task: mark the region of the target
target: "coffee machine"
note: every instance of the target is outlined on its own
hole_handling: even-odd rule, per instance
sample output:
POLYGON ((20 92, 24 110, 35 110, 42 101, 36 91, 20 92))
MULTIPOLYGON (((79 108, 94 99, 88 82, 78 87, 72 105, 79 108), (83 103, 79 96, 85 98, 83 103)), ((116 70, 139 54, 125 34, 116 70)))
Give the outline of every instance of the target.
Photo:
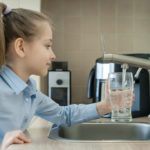
MULTIPOLYGON (((91 70, 89 76, 88 82, 87 97, 88 99, 92 98, 94 103, 105 99, 105 82, 108 77, 108 74, 112 72, 122 72, 121 64, 116 62, 117 63, 110 63, 110 61, 103 61, 100 58, 96 60, 96 64, 91 70)), ((132 72, 134 77, 135 84, 134 85, 135 98, 134 103, 132 107, 132 116, 135 117, 145 116, 149 114, 150 114, 150 88, 149 73, 147 69, 141 69, 140 73, 139 73, 138 77, 136 76, 138 69, 138 67, 136 66, 129 66, 129 69, 128 67, 127 72, 132 72)), ((150 54, 125 54, 125 56, 132 56, 132 57, 148 59, 150 56, 150 54)))
POLYGON ((68 64, 67 62, 63 62, 53 61, 51 70, 48 71, 48 96, 52 99, 57 103, 62 106, 70 105, 71 103, 71 73, 68 69, 68 64))
POLYGON ((98 102, 104 99, 105 97, 105 84, 107 77, 108 79, 108 74, 112 72, 115 72, 115 64, 113 63, 102 63, 98 61, 98 59, 96 60, 96 64, 91 70, 89 76, 88 82, 88 86, 87 97, 88 99, 93 98, 93 102, 98 102))

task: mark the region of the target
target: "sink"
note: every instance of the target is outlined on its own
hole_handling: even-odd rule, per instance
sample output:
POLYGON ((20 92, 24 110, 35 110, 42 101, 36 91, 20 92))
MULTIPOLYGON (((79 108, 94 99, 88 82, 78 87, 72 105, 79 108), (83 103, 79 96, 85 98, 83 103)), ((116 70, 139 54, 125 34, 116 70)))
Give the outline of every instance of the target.
POLYGON ((128 123, 113 123, 109 122, 111 123, 85 123, 74 125, 70 127, 59 127, 53 126, 50 132, 48 137, 56 140, 72 142, 98 142, 103 141, 107 142, 111 141, 112 142, 119 141, 123 142, 143 141, 150 141, 150 124, 148 123, 136 123, 132 122, 128 123))

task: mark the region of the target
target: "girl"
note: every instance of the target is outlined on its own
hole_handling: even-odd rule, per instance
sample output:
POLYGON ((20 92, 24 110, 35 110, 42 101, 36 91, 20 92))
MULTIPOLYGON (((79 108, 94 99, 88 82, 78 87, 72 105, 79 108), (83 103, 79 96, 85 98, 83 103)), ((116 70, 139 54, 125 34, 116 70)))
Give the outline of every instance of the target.
POLYGON ((38 90, 36 89, 36 85, 34 80, 30 78, 30 75, 46 76, 48 69, 51 65, 51 61, 52 61, 56 58, 54 53, 52 50, 52 41, 53 37, 52 32, 52 26, 50 20, 43 14, 33 11, 25 9, 11 9, 4 4, 0 3, 0 68, 0 111, 0 142, 6 133, 3 143, 7 146, 13 143, 27 143, 31 141, 25 138, 22 132, 26 130, 31 120, 34 115, 38 116, 54 123, 58 125, 70 126, 73 124, 79 123, 93 119, 96 119, 105 114, 111 112, 111 108, 108 96, 107 95, 105 100, 97 103, 85 105, 84 104, 76 105, 64 106, 60 106, 47 96, 43 94, 38 90), (11 140, 8 139, 9 135, 11 135, 11 140))

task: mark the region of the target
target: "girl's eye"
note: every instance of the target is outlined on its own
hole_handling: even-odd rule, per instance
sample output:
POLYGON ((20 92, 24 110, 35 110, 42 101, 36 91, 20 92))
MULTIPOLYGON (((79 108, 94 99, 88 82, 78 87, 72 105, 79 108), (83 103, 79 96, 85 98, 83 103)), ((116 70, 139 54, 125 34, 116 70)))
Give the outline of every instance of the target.
POLYGON ((52 45, 46 45, 46 47, 48 50, 51 46, 52 45))

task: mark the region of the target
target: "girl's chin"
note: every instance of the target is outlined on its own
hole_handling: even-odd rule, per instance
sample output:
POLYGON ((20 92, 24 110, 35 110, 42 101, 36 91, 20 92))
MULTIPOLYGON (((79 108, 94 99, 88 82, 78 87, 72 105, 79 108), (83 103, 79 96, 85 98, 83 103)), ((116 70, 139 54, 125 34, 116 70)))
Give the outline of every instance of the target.
POLYGON ((42 72, 34 74, 35 75, 39 76, 44 77, 47 75, 48 71, 43 71, 45 72, 42 72))
POLYGON ((39 76, 45 77, 47 75, 48 71, 48 70, 44 72, 39 76))
POLYGON ((48 72, 48 68, 44 68, 46 69, 40 70, 34 73, 34 75, 41 76, 41 77, 45 77, 46 76, 48 72))

